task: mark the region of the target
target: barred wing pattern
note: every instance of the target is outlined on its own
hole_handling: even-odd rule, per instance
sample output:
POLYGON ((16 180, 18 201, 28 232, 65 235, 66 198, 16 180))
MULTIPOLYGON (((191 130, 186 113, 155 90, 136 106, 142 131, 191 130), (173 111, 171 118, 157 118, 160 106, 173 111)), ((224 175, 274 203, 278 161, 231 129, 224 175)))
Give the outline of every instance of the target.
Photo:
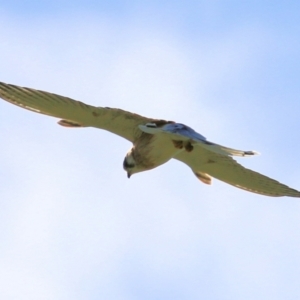
MULTIPOLYGON (((189 166, 200 180, 205 183, 210 184, 211 180, 210 176, 214 177, 236 187, 252 192, 269 196, 281 196, 300 197, 300 192, 276 181, 268 177, 243 167, 230 157, 232 155, 245 156, 257 154, 253 151, 242 151, 229 148, 209 142, 201 135, 185 125, 163 120, 146 118, 136 114, 119 109, 104 107, 96 107, 65 97, 54 94, 33 89, 20 87, 0 82, 0 97, 9 102, 23 108, 39 113, 62 119, 58 124, 69 127, 94 127, 106 130, 118 135, 132 142, 138 147, 141 140, 146 141, 150 139, 144 139, 143 131, 152 134, 162 134, 169 137, 166 140, 162 139, 163 145, 172 139, 176 145, 177 137, 187 142, 191 141, 196 142, 195 147, 189 146, 177 152, 174 158, 183 162, 189 166), (175 134, 176 140, 173 140, 175 134)), ((146 152, 156 151, 161 152, 161 149, 154 149, 153 145, 142 143, 146 152)), ((155 145, 157 148, 163 147, 155 145)))
POLYGON ((300 192, 264 175, 246 168, 235 161, 232 157, 221 155, 200 147, 195 147, 192 153, 180 152, 175 158, 183 162, 189 166, 200 180, 207 174, 215 178, 237 187, 251 192, 268 196, 278 197, 283 196, 300 197, 300 192))
POLYGON ((58 95, 33 89, 20 87, 14 85, 2 83, 0 81, 0 97, 9 102, 23 108, 39 113, 62 119, 64 119, 58 123, 63 126, 74 127, 94 127, 106 130, 118 135, 132 142, 133 142, 142 134, 137 125, 149 122, 154 122, 158 120, 148 118, 119 109, 105 107, 105 108, 88 105, 82 102, 58 95))

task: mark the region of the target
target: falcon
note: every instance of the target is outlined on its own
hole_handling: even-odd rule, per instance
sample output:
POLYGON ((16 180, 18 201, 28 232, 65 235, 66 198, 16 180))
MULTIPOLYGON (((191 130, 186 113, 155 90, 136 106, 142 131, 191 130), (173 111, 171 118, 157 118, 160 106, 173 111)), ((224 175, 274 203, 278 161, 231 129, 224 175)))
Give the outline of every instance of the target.
POLYGON ((206 184, 212 184, 212 177, 244 190, 263 195, 278 197, 283 196, 300 197, 300 192, 263 175, 242 166, 235 161, 232 156, 248 157, 259 153, 252 151, 244 151, 228 148, 211 142, 191 128, 183 124, 165 120, 148 118, 137 114, 114 108, 93 106, 62 96, 43 91, 7 84, 0 82, 0 98, 25 109, 61 119, 58 124, 62 126, 71 128, 86 127, 94 127, 109 131, 130 141, 133 145, 124 158, 123 167, 129 177, 136 173, 152 169, 161 165, 173 158, 182 162, 189 166, 198 179, 206 184))

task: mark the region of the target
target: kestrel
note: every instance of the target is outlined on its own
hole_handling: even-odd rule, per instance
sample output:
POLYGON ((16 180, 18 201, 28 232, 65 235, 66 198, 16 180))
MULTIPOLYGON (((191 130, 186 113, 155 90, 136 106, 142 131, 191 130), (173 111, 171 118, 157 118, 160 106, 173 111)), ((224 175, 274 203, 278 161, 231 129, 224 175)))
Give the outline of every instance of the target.
POLYGON ((239 156, 243 157, 257 155, 256 151, 242 151, 229 148, 210 142, 203 136, 184 124, 164 120, 148 118, 119 109, 106 107, 96 107, 72 99, 47 92, 26 88, 0 82, 0 97, 9 102, 18 106, 32 111, 61 119, 58 124, 67 127, 94 127, 106 130, 118 135, 132 142, 133 146, 126 155, 123 163, 123 167, 129 177, 136 173, 149 170, 159 166, 174 158, 188 165, 199 180, 206 184, 211 184, 213 177, 239 188, 258 194, 277 197, 281 196, 300 197, 300 192, 263 175, 242 166, 235 161, 231 156, 239 156))

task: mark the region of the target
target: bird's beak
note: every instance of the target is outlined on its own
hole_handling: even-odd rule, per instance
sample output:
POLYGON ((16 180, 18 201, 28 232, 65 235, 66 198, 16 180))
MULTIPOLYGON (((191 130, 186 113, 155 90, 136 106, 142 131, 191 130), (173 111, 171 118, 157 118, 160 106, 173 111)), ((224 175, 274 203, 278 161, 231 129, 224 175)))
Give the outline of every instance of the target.
POLYGON ((131 175, 128 171, 127 173, 127 177, 130 178, 131 176, 131 175))

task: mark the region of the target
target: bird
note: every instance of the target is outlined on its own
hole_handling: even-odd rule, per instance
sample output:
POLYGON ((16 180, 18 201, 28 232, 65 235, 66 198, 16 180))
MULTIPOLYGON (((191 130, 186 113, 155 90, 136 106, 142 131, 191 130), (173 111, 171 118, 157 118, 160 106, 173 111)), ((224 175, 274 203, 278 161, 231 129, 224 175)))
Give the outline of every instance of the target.
POLYGON ((243 157, 248 157, 260 154, 255 151, 245 151, 233 149, 208 141, 205 137, 186 125, 172 121, 149 118, 117 108, 103 107, 97 107, 66 97, 43 91, 0 82, 0 98, 27 110, 61 119, 57 124, 69 128, 92 127, 103 129, 127 139, 132 144, 123 161, 123 167, 129 178, 134 174, 155 168, 173 159, 179 160, 187 165, 201 182, 210 185, 213 177, 241 189, 266 196, 281 197, 281 196, 300 197, 299 191, 259 173, 244 167, 234 160, 232 156, 243 157))

